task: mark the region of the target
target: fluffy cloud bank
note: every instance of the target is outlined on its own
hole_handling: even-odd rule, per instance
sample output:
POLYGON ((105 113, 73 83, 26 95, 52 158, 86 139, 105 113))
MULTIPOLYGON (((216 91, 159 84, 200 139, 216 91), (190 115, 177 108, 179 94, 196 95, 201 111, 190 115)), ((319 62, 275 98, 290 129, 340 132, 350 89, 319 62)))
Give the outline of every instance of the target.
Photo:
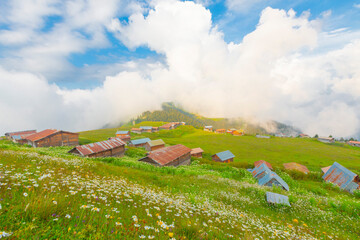
POLYGON ((187 109, 209 116, 241 117, 254 117, 261 120, 275 120, 292 124, 301 128, 309 134, 344 136, 351 136, 359 132, 360 108, 360 70, 357 66, 360 61, 360 40, 355 40, 334 50, 321 51, 320 35, 323 42, 334 35, 323 38, 319 27, 322 20, 310 21, 307 13, 298 16, 295 12, 269 8, 264 9, 255 30, 244 37, 241 43, 225 43, 222 32, 212 23, 210 11, 201 5, 190 2, 168 1, 153 1, 151 9, 145 15, 142 8, 133 11, 128 22, 122 22, 117 18, 98 21, 96 25, 87 25, 95 34, 102 25, 130 49, 145 46, 164 56, 165 63, 154 62, 106 78, 102 86, 89 90, 67 90, 48 83, 41 75, 0 69, 0 111, 8 116, 0 118, 1 130, 31 128, 57 127, 72 130, 97 128, 109 123, 115 124, 122 120, 126 120, 146 110, 158 108, 163 101, 178 102, 187 109))

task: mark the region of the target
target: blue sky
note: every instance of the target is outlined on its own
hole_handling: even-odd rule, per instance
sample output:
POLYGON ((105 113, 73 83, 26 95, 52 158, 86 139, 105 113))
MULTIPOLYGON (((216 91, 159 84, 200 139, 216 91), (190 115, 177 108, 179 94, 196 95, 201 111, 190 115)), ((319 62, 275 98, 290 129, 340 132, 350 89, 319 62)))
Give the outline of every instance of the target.
POLYGON ((7 112, 7 118, 0 118, 0 126, 7 131, 28 128, 56 127, 71 130, 94 129, 108 124, 113 125, 136 116, 143 111, 158 109, 164 101, 172 101, 180 104, 190 111, 211 117, 245 117, 259 121, 274 120, 294 125, 310 135, 358 136, 360 132, 360 73, 360 1, 325 0, 321 1, 299 0, 290 1, 270 0, 196 0, 192 1, 170 0, 109 0, 105 1, 91 0, 0 0, 0 112, 7 112), (38 112, 47 113, 45 119, 38 112))

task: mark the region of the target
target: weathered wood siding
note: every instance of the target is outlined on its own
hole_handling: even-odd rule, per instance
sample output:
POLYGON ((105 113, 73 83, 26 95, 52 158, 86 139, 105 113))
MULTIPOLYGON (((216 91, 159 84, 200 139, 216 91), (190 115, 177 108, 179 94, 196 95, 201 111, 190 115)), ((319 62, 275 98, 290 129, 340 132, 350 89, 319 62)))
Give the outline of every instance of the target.
POLYGON ((150 146, 147 142, 145 145, 145 149, 148 151, 152 151, 163 148, 164 146, 165 148, 165 144, 155 146, 151 147, 150 146))
POLYGON ((217 155, 213 155, 215 156, 212 156, 212 160, 217 162, 228 163, 233 162, 233 158, 229 159, 225 161, 221 161, 221 160, 217 155))
POLYGON ((54 134, 34 142, 30 141, 29 140, 29 144, 35 147, 41 147, 60 146, 77 146, 79 143, 79 135, 75 133, 61 132, 59 132, 54 134))
POLYGON ((202 158, 202 153, 195 153, 197 154, 193 154, 190 156, 197 158, 202 158))
POLYGON ((186 154, 185 154, 173 161, 168 164, 164 165, 167 166, 175 166, 186 165, 190 165, 191 159, 191 157, 190 152, 186 154))

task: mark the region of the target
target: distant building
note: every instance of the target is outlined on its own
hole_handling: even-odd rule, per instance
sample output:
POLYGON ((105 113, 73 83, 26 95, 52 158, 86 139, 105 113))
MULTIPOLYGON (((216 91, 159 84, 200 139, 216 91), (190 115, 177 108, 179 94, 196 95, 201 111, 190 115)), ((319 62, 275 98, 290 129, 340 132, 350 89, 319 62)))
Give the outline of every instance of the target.
POLYGON ((293 162, 289 163, 284 163, 283 165, 286 170, 294 170, 302 172, 306 174, 310 172, 309 171, 307 167, 303 165, 293 162))
POLYGON ((220 152, 213 155, 212 156, 212 160, 218 162, 228 163, 233 162, 233 160, 235 156, 228 150, 226 151, 220 152))
POLYGON ((132 140, 129 142, 129 146, 132 147, 144 147, 147 142, 152 141, 148 138, 143 138, 141 139, 132 140))
POLYGON ((285 190, 289 191, 289 187, 287 183, 279 176, 274 172, 269 169, 265 163, 264 163, 260 165, 249 171, 252 173, 253 177, 257 178, 258 180, 259 185, 266 186, 279 186, 283 188, 285 190))
POLYGON ((204 129, 204 131, 212 132, 213 130, 213 126, 205 126, 204 129))
POLYGON ((257 138, 262 138, 269 139, 270 137, 271 136, 261 135, 256 135, 257 138))
POLYGON ((222 134, 226 133, 226 129, 217 129, 216 128, 215 133, 222 134))
POLYGON ((147 132, 151 133, 153 131, 153 127, 151 126, 143 126, 139 127, 142 129, 142 132, 147 132))
POLYGON ((157 139, 159 140, 153 140, 149 141, 144 145, 146 150, 148 151, 152 151, 165 147, 165 142, 161 139, 157 139))
POLYGON ((109 156, 117 157, 121 157, 124 155, 125 151, 125 142, 123 141, 119 138, 112 138, 112 139, 104 141, 89 144, 76 146, 76 147, 69 151, 69 153, 85 157, 111 157, 109 156))
POLYGON ((27 144, 28 144, 34 147, 40 147, 61 146, 75 146, 79 144, 79 134, 60 130, 52 129, 46 129, 46 130, 33 134, 27 137, 26 136, 27 144))
POLYGON ((358 141, 348 141, 347 143, 352 146, 360 147, 360 142, 358 141))
POLYGON ((186 123, 184 122, 180 122, 180 125, 186 125, 186 123))
POLYGON ((232 132, 232 135, 235 136, 243 136, 244 134, 244 130, 236 130, 232 132))
POLYGON ((359 176, 349 170, 338 163, 334 161, 334 163, 326 172, 323 176, 322 178, 327 182, 331 182, 337 185, 342 189, 352 193, 354 190, 359 189, 359 184, 360 180, 359 176))
POLYGON ((142 129, 140 128, 132 128, 131 131, 132 133, 141 134, 142 133, 142 129))
POLYGON ((271 192, 266 192, 266 199, 268 203, 273 204, 281 204, 291 206, 289 202, 289 198, 287 196, 271 192))
POLYGON ((335 139, 331 137, 318 137, 318 139, 317 137, 318 141, 325 143, 334 143, 335 139))
POLYGON ((273 170, 273 169, 270 163, 263 160, 259 160, 259 161, 254 162, 254 166, 257 167, 261 165, 262 164, 266 164, 266 165, 269 169, 273 170))
POLYGON ((130 131, 117 131, 116 133, 116 137, 119 137, 126 136, 130 135, 130 131))
POLYGON ((23 130, 25 131, 9 132, 5 133, 5 137, 9 140, 14 140, 13 137, 14 136, 20 136, 15 138, 19 139, 19 138, 21 139, 26 138, 26 137, 31 135, 37 132, 35 131, 37 130, 23 130))
POLYGON ((158 132, 159 131, 159 127, 152 127, 152 132, 158 132))
POLYGON ((302 138, 310 138, 310 136, 306 134, 299 134, 299 137, 302 138))
POLYGON ((174 129, 179 125, 174 122, 169 122, 171 123, 163 124, 165 125, 158 127, 161 129, 166 130, 170 130, 174 129))
POLYGON ((191 161, 191 154, 190 156, 191 149, 186 147, 186 146, 179 144, 177 145, 162 148, 154 151, 149 152, 147 156, 141 159, 139 159, 139 161, 146 162, 153 165, 158 166, 174 166, 174 167, 182 165, 189 165, 191 161))
POLYGON ((191 149, 191 156, 194 157, 198 158, 202 158, 202 154, 204 151, 203 149, 199 148, 195 148, 191 149))

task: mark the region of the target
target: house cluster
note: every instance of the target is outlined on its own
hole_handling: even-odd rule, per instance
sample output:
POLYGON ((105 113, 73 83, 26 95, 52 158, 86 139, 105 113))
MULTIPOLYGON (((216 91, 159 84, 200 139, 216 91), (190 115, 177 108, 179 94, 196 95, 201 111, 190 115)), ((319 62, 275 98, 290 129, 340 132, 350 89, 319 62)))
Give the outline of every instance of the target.
POLYGON ((38 132, 35 130, 29 130, 14 132, 5 133, 6 138, 16 143, 32 145, 34 147, 39 147, 62 146, 75 146, 79 144, 79 134, 77 133, 54 129, 48 129, 38 132))
POLYGON ((240 129, 240 130, 232 128, 230 129, 215 129, 214 131, 213 126, 204 126, 204 131, 217 133, 218 134, 232 134, 234 136, 241 136, 245 134, 244 131, 245 130, 240 129))

